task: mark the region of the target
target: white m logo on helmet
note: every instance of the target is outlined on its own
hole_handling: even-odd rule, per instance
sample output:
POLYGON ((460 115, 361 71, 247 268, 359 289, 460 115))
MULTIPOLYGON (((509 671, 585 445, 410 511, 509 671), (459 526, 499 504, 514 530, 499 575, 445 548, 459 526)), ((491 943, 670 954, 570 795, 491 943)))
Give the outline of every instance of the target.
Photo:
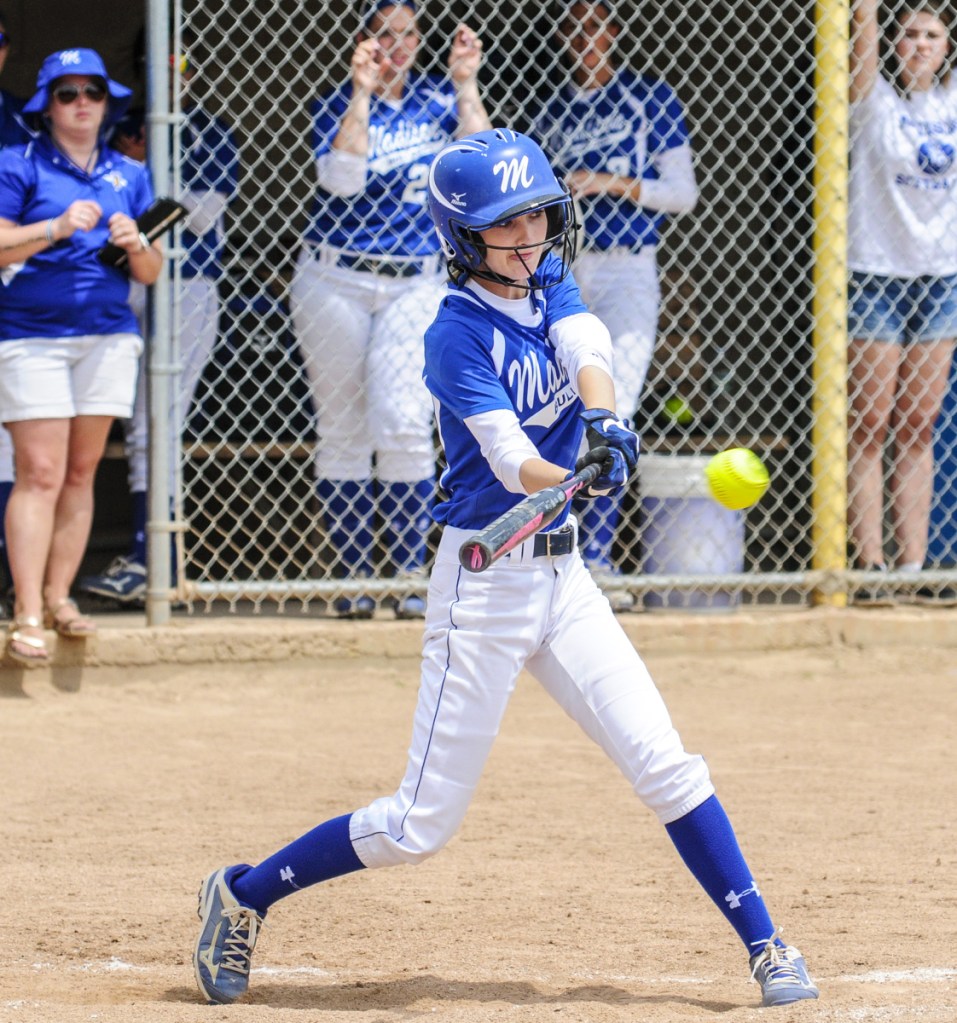
POLYGON ((502 174, 501 190, 504 194, 507 190, 515 191, 520 185, 524 188, 530 187, 535 178, 528 175, 528 156, 523 156, 520 160, 515 158, 500 161, 492 167, 493 174, 502 174))

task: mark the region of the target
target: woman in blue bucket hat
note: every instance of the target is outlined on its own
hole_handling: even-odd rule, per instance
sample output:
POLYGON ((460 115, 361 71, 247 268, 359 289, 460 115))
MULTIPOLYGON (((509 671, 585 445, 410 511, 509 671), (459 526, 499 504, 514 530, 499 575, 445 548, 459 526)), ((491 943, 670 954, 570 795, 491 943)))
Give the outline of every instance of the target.
POLYGON ((22 113, 37 133, 31 141, 0 151, 0 420, 12 434, 17 477, 6 512, 8 550, 16 600, 6 644, 7 657, 23 665, 45 664, 49 659, 44 627, 70 639, 81 639, 96 631, 94 622, 82 615, 70 598, 70 589, 87 545, 93 512, 93 481, 114 417, 131 415, 138 359, 143 342, 128 300, 130 278, 151 285, 162 267, 162 251, 141 234, 135 220, 152 204, 152 193, 146 168, 109 148, 104 141, 108 129, 127 110, 132 90, 110 79, 101 57, 90 48, 58 50, 43 61, 34 95, 25 104, 22 113), (96 256, 108 241, 129 254, 124 269, 107 267, 96 256))

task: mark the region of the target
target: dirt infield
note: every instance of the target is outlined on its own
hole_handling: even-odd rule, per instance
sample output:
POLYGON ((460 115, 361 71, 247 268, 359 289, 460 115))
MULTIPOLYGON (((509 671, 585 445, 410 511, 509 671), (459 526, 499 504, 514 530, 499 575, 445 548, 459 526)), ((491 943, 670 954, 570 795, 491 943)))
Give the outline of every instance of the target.
POLYGON ((336 880, 274 906, 261 939, 247 1001, 228 1008, 201 1005, 192 977, 196 887, 203 874, 224 863, 259 859, 322 820, 391 791, 402 771, 417 682, 417 660, 410 655, 303 658, 275 663, 102 667, 63 680, 39 671, 0 686, 0 761, 4 780, 0 936, 0 1021, 49 1023, 228 1020, 232 1023, 390 1023, 427 1018, 466 1022, 727 1023, 756 1019, 952 1023, 957 1017, 957 827, 953 811, 957 761, 957 664, 953 650, 830 646, 785 652, 651 653, 647 657, 688 748, 704 753, 774 916, 805 953, 823 994, 819 1003, 763 1011, 738 941, 683 868, 664 833, 614 770, 527 676, 523 677, 466 824, 446 851, 421 867, 368 872, 336 880))

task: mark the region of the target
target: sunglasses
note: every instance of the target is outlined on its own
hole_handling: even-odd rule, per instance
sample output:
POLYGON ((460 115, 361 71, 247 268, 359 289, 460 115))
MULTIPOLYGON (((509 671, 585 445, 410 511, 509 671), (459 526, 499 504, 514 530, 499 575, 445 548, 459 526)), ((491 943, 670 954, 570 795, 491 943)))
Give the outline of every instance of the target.
POLYGON ((0 31, 0 49, 4 49, 9 46, 11 42, 11 38, 6 32, 0 31))
POLYGON ((80 86, 68 84, 60 86, 53 90, 53 95, 60 104, 67 105, 72 104, 81 94, 94 103, 102 102, 106 95, 106 90, 103 86, 93 83, 86 83, 80 86))

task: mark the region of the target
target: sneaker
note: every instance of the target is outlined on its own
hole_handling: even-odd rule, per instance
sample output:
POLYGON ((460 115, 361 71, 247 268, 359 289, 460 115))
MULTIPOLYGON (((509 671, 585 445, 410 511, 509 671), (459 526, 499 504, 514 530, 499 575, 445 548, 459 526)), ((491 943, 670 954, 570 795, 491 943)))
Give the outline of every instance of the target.
POLYGON ((337 617, 343 619, 370 619, 374 616, 376 609, 376 601, 370 596, 361 596, 357 598, 341 597, 334 602, 334 609, 337 617))
POLYGON ((111 599, 123 604, 140 603, 145 600, 147 587, 147 567, 127 556, 118 556, 111 564, 104 573, 98 576, 82 577, 77 588, 82 592, 111 599))
MULTIPOLYGON (((889 607, 896 606, 897 600, 892 590, 883 581, 876 581, 862 584, 850 593, 850 601, 854 606, 867 607, 889 607)), ((875 565, 861 566, 866 570, 877 572, 886 570, 883 566, 875 565)))
POLYGON ((617 614, 631 612, 636 610, 636 601, 634 596, 628 591, 617 589, 606 592, 602 583, 610 581, 622 576, 622 571, 607 561, 586 561, 586 565, 599 587, 604 592, 613 612, 617 614))
POLYGON ((247 991, 251 958, 263 919, 256 911, 239 903, 228 886, 227 875, 233 875, 240 868, 235 866, 214 871, 203 883, 199 892, 198 915, 201 921, 201 928, 193 959, 196 979, 201 992, 210 1002, 224 1004, 233 1002, 247 991))
POLYGON ((810 979, 804 958, 798 950, 791 946, 782 946, 774 944, 776 933, 766 943, 764 949, 750 958, 751 978, 762 986, 763 1006, 782 1006, 801 1000, 818 998, 820 992, 810 979))

